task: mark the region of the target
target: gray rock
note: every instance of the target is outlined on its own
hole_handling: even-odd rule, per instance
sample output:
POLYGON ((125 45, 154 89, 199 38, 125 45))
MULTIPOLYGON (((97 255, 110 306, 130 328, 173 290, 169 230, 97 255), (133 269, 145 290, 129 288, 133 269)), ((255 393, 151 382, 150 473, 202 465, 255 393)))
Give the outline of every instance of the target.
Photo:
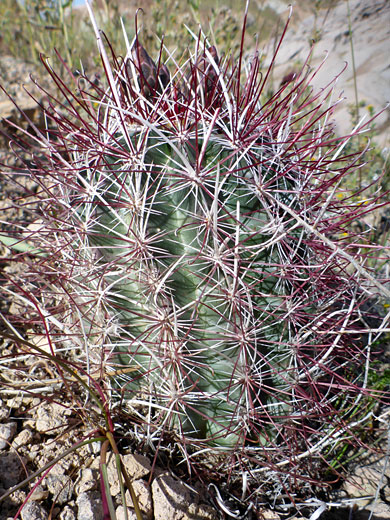
POLYGON ((29 447, 30 448, 28 454, 28 456, 29 460, 33 461, 38 458, 39 458, 41 454, 42 448, 40 444, 36 444, 29 447))
MULTIPOLYGON (((119 506, 116 510, 115 512, 116 514, 116 520, 126 520, 125 511, 124 507, 123 506, 119 506)), ((137 517, 135 512, 129 508, 127 508, 127 519, 130 520, 137 520, 137 517)))
POLYGON ((14 486, 19 483, 23 479, 24 471, 22 463, 16 453, 11 452, 2 454, 0 458, 0 487, 2 487, 6 490, 14 486))
POLYGON ((42 486, 43 485, 39 485, 35 487, 35 488, 29 499, 38 502, 46 499, 49 495, 49 491, 42 486))
POLYGON ((12 447, 16 449, 17 449, 22 446, 24 446, 30 443, 33 439, 34 435, 32 431, 30 429, 26 428, 27 429, 23 429, 13 440, 12 443, 12 447))
POLYGON ((78 508, 77 516, 77 520, 95 520, 103 518, 103 511, 101 499, 99 491, 90 491, 88 492, 82 493, 78 496, 76 501, 78 508))
POLYGON ((37 420, 35 425, 35 429, 39 432, 42 433, 55 435, 59 433, 62 428, 66 426, 66 416, 70 416, 71 411, 62 406, 61 406, 56 403, 46 403, 46 402, 37 408, 37 420))
POLYGON ((3 400, 0 399, 0 421, 8 419, 9 415, 9 410, 6 406, 3 400))
POLYGON ((61 505, 66 503, 71 500, 72 495, 74 490, 74 484, 69 476, 63 475, 49 474, 45 479, 46 486, 50 493, 54 496, 55 502, 61 505))
POLYGON ((22 510, 21 515, 21 520, 47 520, 48 514, 46 510, 38 502, 32 501, 28 501, 22 510))
POLYGON ((184 486, 181 482, 177 481, 168 474, 163 474, 155 479, 152 484, 152 490, 155 518, 157 520, 166 520, 166 518, 177 519, 175 518, 182 519, 185 512, 191 502, 191 495, 189 489, 184 486))
MULTIPOLYGON (((27 496, 26 492, 19 489, 13 492, 10 496, 0 503, 0 519, 11 517, 11 520, 14 520, 14 516, 16 512, 25 501, 27 496)), ((0 487, 0 496, 2 496, 7 490, 0 487)))
POLYGON ((150 473, 151 469, 151 465, 149 460, 147 457, 137 454, 127 454, 122 457, 122 460, 127 472, 131 479, 137 480, 146 477, 150 473))
MULTIPOLYGON (((61 457, 64 452, 69 446, 69 442, 66 441, 65 436, 54 442, 52 438, 50 438, 45 442, 39 444, 39 453, 35 455, 36 462, 40 467, 52 462, 54 458, 58 456, 61 457)), ((72 452, 61 458, 55 465, 50 472, 51 475, 59 475, 68 474, 71 469, 78 466, 79 462, 79 458, 77 452, 72 452)))
POLYGON ((390 448, 385 439, 383 441, 383 452, 381 456, 374 453, 369 453, 364 456, 362 461, 358 459, 356 468, 343 484, 342 489, 348 497, 356 500, 356 505, 360 507, 366 513, 370 512, 373 520, 383 520, 390 519, 390 487, 387 485, 390 480, 390 467, 388 460, 390 448))
POLYGON ((75 490, 78 495, 87 491, 93 490, 97 488, 99 481, 99 474, 98 470, 96 470, 89 468, 81 469, 80 476, 75 485, 75 490))
POLYGON ((5 408, 8 409, 8 415, 10 410, 16 409, 20 410, 21 409, 25 409, 26 399, 23 397, 18 395, 6 401, 5 408))
POLYGON ((0 450, 6 449, 10 444, 15 434, 17 429, 17 425, 16 422, 7 422, 9 423, 0 424, 0 450))
MULTIPOLYGON (((147 483, 142 480, 134 480, 132 484, 134 492, 137 498, 138 504, 141 511, 145 520, 152 520, 153 516, 153 506, 151 490, 147 483)), ((134 512, 133 504, 130 493, 127 489, 126 494, 126 502, 129 510, 134 512)))
POLYGON ((76 520, 76 516, 73 510, 70 506, 65 506, 60 513, 58 517, 59 520, 76 520))

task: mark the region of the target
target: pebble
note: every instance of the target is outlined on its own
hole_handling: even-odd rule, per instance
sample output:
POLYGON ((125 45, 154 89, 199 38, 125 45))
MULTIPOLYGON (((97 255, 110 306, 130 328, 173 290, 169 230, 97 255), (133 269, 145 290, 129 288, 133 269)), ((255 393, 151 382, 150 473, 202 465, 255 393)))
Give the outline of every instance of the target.
POLYGON ((41 485, 38 485, 34 490, 32 494, 30 495, 30 499, 38 502, 44 500, 48 497, 49 493, 50 492, 41 485))
MULTIPOLYGON (((116 520, 126 520, 125 511, 125 510, 123 506, 119 506, 115 511, 116 515, 116 520)), ((127 520, 138 520, 135 511, 130 509, 131 508, 127 508, 127 520)))

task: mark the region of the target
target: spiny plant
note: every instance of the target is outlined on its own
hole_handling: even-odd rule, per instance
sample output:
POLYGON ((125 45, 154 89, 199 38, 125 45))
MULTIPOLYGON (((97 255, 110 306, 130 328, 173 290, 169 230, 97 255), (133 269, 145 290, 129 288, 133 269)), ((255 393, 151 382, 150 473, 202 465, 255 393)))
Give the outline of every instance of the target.
MULTIPOLYGON (((343 240, 351 223, 385 204, 378 193, 363 205, 351 197, 339 198, 340 182, 364 163, 364 153, 342 155, 347 143, 363 126, 342 139, 335 136, 331 124, 333 82, 317 94, 309 86, 315 72, 304 68, 269 99, 263 97, 276 53, 268 69, 261 72, 259 51, 247 57, 244 52, 245 16, 239 57, 221 57, 201 31, 194 39, 194 48, 181 63, 162 45, 157 61, 152 60, 136 36, 131 44, 124 33, 128 54, 121 59, 102 37, 90 10, 104 70, 100 84, 85 77, 81 86, 68 68, 69 77, 61 79, 46 61, 46 68, 63 95, 63 101, 45 92, 46 133, 38 130, 14 143, 25 156, 31 153, 31 140, 40 147, 26 162, 28 174, 38 185, 32 206, 36 225, 19 232, 13 245, 26 268, 22 281, 37 312, 35 326, 42 322, 53 352, 71 351, 89 374, 105 378, 111 384, 111 410, 121 407, 134 422, 133 437, 155 449, 176 446, 190 467, 202 468, 210 475, 245 481, 244 493, 271 485, 289 490, 321 478, 322 463, 330 464, 344 445, 363 446, 362 433, 375 414, 375 401, 389 397, 367 387, 373 344, 388 323, 377 315, 372 301, 390 292, 366 264, 371 254, 381 255, 376 247, 361 249, 358 236, 343 240)), ((15 294, 23 291, 21 280, 12 279, 15 294)))

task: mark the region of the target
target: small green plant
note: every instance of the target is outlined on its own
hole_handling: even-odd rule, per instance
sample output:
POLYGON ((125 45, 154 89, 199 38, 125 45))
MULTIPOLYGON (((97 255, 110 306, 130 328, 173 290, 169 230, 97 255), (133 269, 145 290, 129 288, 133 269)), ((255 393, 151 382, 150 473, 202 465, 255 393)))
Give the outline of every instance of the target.
MULTIPOLYGON (((137 35, 131 44, 124 33, 128 53, 121 59, 109 45, 110 58, 91 12, 107 87, 85 78, 86 88, 76 93, 63 78, 47 67, 67 102, 52 98, 44 109, 49 125, 46 133, 36 131, 42 150, 29 161, 29 174, 38 185, 40 231, 27 233, 40 256, 21 251, 18 258, 28 266, 23 282, 38 311, 35 324, 42 320, 47 337, 56 352, 69 343, 78 361, 110 385, 110 412, 119 407, 135 420, 133 435, 156 450, 165 444, 176 447, 190 467, 207 467, 208 475, 220 481, 241 482, 245 472, 251 494, 267 486, 281 485, 290 492, 300 483, 320 479, 321 460, 331 466, 334 449, 340 454, 340 444, 359 444, 359 433, 373 415, 363 407, 367 399, 389 399, 383 391, 368 388, 372 344, 386 327, 372 303, 374 296, 390 298, 390 291, 365 264, 365 254, 342 239, 351 223, 377 207, 378 198, 363 206, 336 196, 341 181, 362 161, 362 152, 343 154, 352 135, 337 139, 323 122, 328 117, 327 91, 316 95, 308 88, 312 77, 302 70, 267 101, 262 100, 271 70, 260 72, 260 58, 256 53, 246 62, 242 44, 238 56, 221 58, 204 34, 194 35, 194 49, 179 64, 173 54, 163 61, 163 48, 154 61, 142 46, 137 35), (367 344, 362 340, 372 319, 376 331, 367 344)), ((16 292, 24 290, 20 281, 12 280, 16 292)))
MULTIPOLYGON (((2 38, 1 43, 7 52, 17 56, 27 61, 39 61, 39 54, 51 51, 59 43, 67 60, 71 63, 71 50, 69 46, 68 27, 65 22, 66 13, 71 11, 72 0, 49 1, 45 0, 27 0, 22 2, 5 0, 1 5, 0 9, 2 24, 2 38)), ((68 21, 72 24, 72 14, 68 21)))

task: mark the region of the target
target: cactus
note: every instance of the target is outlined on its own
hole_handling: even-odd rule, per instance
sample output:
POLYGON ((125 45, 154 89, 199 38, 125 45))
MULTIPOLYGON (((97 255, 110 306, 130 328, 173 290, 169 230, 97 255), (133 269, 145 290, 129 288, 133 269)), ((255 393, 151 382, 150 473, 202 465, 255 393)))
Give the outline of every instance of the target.
POLYGON ((31 175, 41 186, 41 216, 45 225, 35 237, 44 253, 35 265, 37 295, 46 295, 49 287, 62 306, 45 309, 44 317, 57 332, 55 345, 72 339, 89 368, 110 378, 114 407, 120 402, 131 413, 152 443, 166 435, 176 440, 190 459, 192 446, 245 459, 247 464, 292 474, 302 459, 332 451, 342 436, 355 440, 355 429, 363 428, 368 416, 364 408, 370 351, 355 332, 364 331, 370 311, 364 311, 370 288, 388 296, 388 290, 362 265, 363 253, 357 248, 346 248, 343 233, 368 208, 336 197, 341 181, 352 168, 359 167, 360 156, 341 156, 349 136, 337 140, 326 122, 332 109, 325 104, 330 90, 315 95, 310 88, 311 76, 303 70, 265 101, 264 94, 269 71, 262 77, 257 53, 244 65, 244 57, 220 59, 216 49, 202 37, 196 38, 195 52, 180 65, 172 57, 164 64, 161 55, 155 63, 136 37, 125 59, 109 58, 97 33, 108 86, 85 79, 87 86, 76 94, 48 67, 66 100, 63 105, 50 102, 45 111, 49 124, 47 133, 39 132, 50 165, 35 155, 31 175))

